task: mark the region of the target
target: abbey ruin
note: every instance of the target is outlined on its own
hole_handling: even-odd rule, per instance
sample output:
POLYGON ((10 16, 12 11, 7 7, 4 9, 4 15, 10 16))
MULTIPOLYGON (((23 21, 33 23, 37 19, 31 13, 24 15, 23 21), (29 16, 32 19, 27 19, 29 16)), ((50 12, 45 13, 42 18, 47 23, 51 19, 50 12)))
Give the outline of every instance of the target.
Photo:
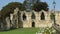
MULTIPOLYGON (((6 28, 4 29, 17 28, 29 28, 36 27, 34 28, 45 27, 52 27, 52 25, 54 22, 51 18, 50 16, 52 15, 50 14, 54 12, 48 11, 49 12, 42 10, 38 12, 37 12, 33 10, 29 12, 27 11, 20 11, 17 7, 15 10, 14 8, 14 13, 11 13, 9 17, 5 17, 7 18, 3 21, 5 21, 5 25, 4 22, 1 22, 1 26, 0 26, 2 29, 6 28)), ((58 12, 55 12, 55 17, 57 25, 58 24, 60 24, 60 12, 56 11, 58 12)))

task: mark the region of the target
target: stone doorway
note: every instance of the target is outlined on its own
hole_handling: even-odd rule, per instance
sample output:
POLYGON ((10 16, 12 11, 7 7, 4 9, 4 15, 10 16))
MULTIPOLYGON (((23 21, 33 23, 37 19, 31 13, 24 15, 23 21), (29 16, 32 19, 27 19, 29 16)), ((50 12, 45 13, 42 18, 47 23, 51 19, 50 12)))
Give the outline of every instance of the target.
POLYGON ((32 27, 35 27, 35 22, 32 22, 32 27))

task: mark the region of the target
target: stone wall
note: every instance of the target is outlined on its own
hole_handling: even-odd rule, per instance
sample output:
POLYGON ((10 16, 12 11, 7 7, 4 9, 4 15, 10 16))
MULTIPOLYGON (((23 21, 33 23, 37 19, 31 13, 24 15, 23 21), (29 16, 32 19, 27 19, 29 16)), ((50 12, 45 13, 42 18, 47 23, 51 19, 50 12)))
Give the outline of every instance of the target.
MULTIPOLYGON (((29 12, 25 11, 21 11, 21 19, 23 23, 23 27, 26 28, 32 27, 32 22, 36 23, 35 24, 36 29, 38 27, 52 27, 53 22, 54 24, 53 20, 50 19, 51 12, 47 12, 43 10, 39 12, 37 12, 33 10, 29 12), (45 20, 41 20, 41 13, 43 12, 45 16, 45 20), (31 19, 32 12, 33 13, 34 13, 36 18, 35 19, 31 19), (22 17, 25 12, 26 18, 26 20, 23 20, 23 17, 22 17)), ((56 23, 59 23, 60 25, 60 18, 59 20, 60 16, 60 14, 59 16, 60 12, 59 14, 57 13, 55 13, 56 15, 55 19, 56 17, 56 23)))

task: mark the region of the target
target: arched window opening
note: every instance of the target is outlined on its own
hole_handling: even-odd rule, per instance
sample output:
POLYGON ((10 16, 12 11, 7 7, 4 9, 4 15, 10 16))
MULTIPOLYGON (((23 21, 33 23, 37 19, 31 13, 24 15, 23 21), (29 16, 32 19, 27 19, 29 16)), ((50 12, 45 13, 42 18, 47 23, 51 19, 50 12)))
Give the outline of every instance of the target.
POLYGON ((23 16, 23 20, 26 20, 26 16, 24 12, 23 16))
POLYGON ((41 14, 41 20, 45 20, 45 16, 43 12, 41 14))
POLYGON ((35 15, 36 14, 32 13, 31 19, 35 19, 35 15))

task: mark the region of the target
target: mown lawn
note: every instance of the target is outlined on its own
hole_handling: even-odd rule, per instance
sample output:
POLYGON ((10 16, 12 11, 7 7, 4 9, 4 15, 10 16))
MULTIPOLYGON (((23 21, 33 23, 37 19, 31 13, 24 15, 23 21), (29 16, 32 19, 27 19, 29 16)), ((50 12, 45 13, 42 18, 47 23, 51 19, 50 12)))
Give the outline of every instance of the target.
POLYGON ((39 31, 39 28, 21 28, 12 30, 6 31, 4 31, 0 32, 0 34, 36 34, 37 31, 39 31))

